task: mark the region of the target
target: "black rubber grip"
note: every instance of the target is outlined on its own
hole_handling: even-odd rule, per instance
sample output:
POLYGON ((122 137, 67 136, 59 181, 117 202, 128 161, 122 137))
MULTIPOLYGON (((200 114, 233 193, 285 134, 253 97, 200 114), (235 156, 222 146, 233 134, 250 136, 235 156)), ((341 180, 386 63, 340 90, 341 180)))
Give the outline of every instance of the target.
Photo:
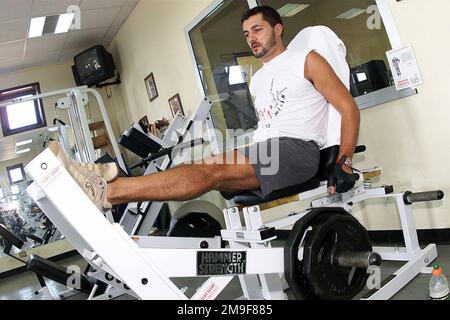
POLYGON ((366 147, 365 145, 358 145, 360 146, 356 146, 355 149, 354 153, 357 154, 355 153, 360 153, 365 152, 367 148, 366 147))
POLYGON ((345 267, 366 268, 370 266, 377 265, 377 266, 381 265, 382 260, 381 256, 377 253, 373 252, 353 252, 347 251, 349 252, 343 252, 337 255, 334 259, 334 261, 338 266, 345 267))
POLYGON ((436 191, 419 192, 415 193, 408 191, 404 193, 404 203, 408 205, 409 205, 415 202, 422 202, 429 201, 442 200, 444 197, 444 192, 440 190, 434 190, 436 191))

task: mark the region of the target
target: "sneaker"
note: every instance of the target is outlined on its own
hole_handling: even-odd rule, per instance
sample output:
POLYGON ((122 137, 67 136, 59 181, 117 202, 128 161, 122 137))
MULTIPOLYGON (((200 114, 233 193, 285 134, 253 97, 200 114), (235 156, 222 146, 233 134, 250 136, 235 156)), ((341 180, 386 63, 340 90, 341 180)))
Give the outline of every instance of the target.
POLYGON ((108 211, 113 207, 106 199, 108 181, 105 177, 111 182, 117 178, 110 172, 102 171, 97 168, 97 171, 88 165, 79 162, 69 158, 68 156, 60 146, 58 142, 53 142, 49 144, 49 148, 63 164, 65 168, 89 198, 96 206, 101 211, 108 211), (97 172, 106 175, 104 177, 96 173, 97 172))
POLYGON ((63 163, 66 168, 70 165, 74 166, 76 168, 82 168, 86 169, 103 178, 108 184, 116 180, 119 174, 119 170, 117 164, 113 162, 104 164, 83 163, 70 158, 63 148, 61 147, 60 143, 56 141, 51 141, 48 146, 58 159, 63 163))

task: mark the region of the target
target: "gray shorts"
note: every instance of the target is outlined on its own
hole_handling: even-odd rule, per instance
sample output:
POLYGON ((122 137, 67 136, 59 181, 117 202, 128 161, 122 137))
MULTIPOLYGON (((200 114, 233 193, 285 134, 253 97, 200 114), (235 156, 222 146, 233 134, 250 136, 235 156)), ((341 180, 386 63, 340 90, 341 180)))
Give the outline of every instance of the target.
POLYGON ((280 137, 251 145, 238 149, 240 151, 244 153, 254 167, 260 184, 260 190, 251 191, 260 196, 265 197, 275 191, 303 183, 313 178, 318 171, 320 159, 320 150, 315 142, 286 137, 280 137))

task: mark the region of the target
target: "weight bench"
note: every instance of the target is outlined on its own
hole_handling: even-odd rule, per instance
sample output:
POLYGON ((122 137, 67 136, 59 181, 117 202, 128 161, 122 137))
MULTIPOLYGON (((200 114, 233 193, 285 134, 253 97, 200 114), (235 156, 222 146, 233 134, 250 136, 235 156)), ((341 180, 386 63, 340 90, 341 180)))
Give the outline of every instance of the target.
MULTIPOLYGON (((329 221, 321 228, 316 217, 338 219, 341 226, 348 220, 361 236, 368 233, 350 214, 353 204, 371 198, 395 198, 398 207, 405 240, 405 248, 373 248, 373 253, 379 254, 383 260, 405 261, 404 265, 377 289, 364 299, 388 299, 402 288, 438 256, 434 243, 422 249, 419 245, 411 207, 412 202, 442 199, 443 192, 413 193, 394 193, 392 187, 371 188, 368 181, 343 194, 329 195, 311 201, 311 208, 302 212, 295 212, 284 218, 262 223, 259 206, 243 208, 245 226, 241 225, 240 211, 235 207, 224 209, 226 228, 221 231, 222 240, 228 241, 230 248, 200 246, 196 248, 174 248, 169 246, 170 237, 165 239, 162 247, 146 246, 140 237, 130 237, 119 224, 112 224, 93 204, 50 150, 44 150, 25 167, 34 181, 26 190, 33 199, 80 254, 96 270, 94 277, 122 292, 141 299, 188 299, 184 292, 176 286, 172 278, 204 277, 208 278, 190 299, 214 299, 235 276, 239 278, 246 299, 286 299, 282 280, 285 276, 291 288, 299 287, 305 289, 300 280, 309 276, 298 268, 291 269, 292 262, 306 265, 306 252, 318 252, 311 239, 308 247, 302 244, 303 233, 310 230, 308 221, 314 223, 312 235, 319 234, 316 229, 335 226, 329 221), (296 237, 284 248, 272 248, 270 242, 277 237, 271 230, 292 226, 298 231, 293 233, 296 237), (231 260, 235 262, 225 266, 219 262, 231 260)), ((357 241, 342 253, 328 270, 333 270, 333 265, 339 268, 357 265, 360 271, 371 265, 372 250, 354 250, 361 242, 357 241)), ((320 186, 316 192, 326 193, 326 186, 320 186)), ((325 297, 341 298, 325 291, 325 297)), ((317 261, 309 259, 309 264, 314 265, 317 261)), ((347 234, 347 239, 354 239, 347 234)))

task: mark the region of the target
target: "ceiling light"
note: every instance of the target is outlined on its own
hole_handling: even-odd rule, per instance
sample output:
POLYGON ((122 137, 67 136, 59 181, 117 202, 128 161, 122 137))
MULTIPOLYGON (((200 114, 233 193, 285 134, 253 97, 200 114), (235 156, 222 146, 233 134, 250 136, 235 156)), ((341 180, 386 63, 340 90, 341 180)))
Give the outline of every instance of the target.
POLYGON ((32 18, 30 24, 29 32, 28 37, 31 38, 38 37, 42 36, 43 31, 45 22, 46 21, 46 17, 44 16, 45 17, 40 17, 32 18))
POLYGON ((289 3, 277 10, 281 17, 291 17, 310 6, 308 5, 310 4, 299 4, 289 3))
POLYGON ((348 20, 356 17, 366 12, 366 9, 363 9, 353 8, 349 10, 348 10, 335 18, 337 19, 346 19, 348 20))
POLYGON ((21 149, 23 150, 16 151, 16 155, 23 154, 31 151, 31 149, 29 148, 25 148, 27 149, 21 149))
POLYGON ((69 31, 70 27, 75 16, 75 14, 73 13, 66 13, 60 15, 56 26, 55 33, 55 34, 64 33, 69 31))
POLYGON ((30 144, 32 143, 32 139, 28 139, 30 140, 27 140, 16 143, 16 147, 18 147, 30 144))

